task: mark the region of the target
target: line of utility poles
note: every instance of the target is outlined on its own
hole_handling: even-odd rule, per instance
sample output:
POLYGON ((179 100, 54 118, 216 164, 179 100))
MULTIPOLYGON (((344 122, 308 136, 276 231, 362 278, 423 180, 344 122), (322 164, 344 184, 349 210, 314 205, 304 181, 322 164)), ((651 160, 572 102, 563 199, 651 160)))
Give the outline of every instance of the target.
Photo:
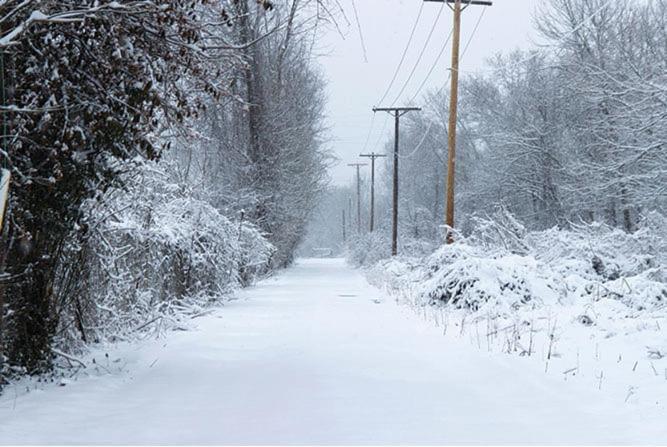
MULTIPOLYGON (((448 150, 446 188, 445 223, 447 230, 445 241, 449 244, 453 242, 453 232, 455 220, 455 179, 456 141, 458 106, 459 71, 460 51, 461 13, 471 5, 482 6, 492 6, 492 1, 484 0, 422 0, 426 2, 445 3, 454 13, 454 23, 452 35, 452 55, 448 134, 448 150)), ((393 161, 392 224, 392 256, 397 256, 398 224, 399 172, 399 143, 400 117, 412 111, 421 111, 421 108, 413 107, 374 107, 373 112, 387 112, 395 117, 395 131, 393 161)), ((375 159, 386 155, 373 153, 367 154, 360 154, 360 157, 371 158, 371 192, 370 215, 370 231, 374 232, 374 193, 375 159)), ((347 165, 357 167, 357 216, 358 232, 361 233, 360 176, 359 168, 367 164, 357 163, 347 165)), ((348 216, 351 215, 351 199, 348 216)), ((345 219, 343 215, 343 225, 345 228, 345 219)))
POLYGON ((362 230, 361 227, 361 202, 360 179, 360 168, 368 165, 364 163, 351 163, 347 166, 356 167, 357 193, 357 231, 360 235, 362 230))
POLYGON ((384 154, 376 154, 374 151, 369 154, 360 154, 360 157, 369 158, 371 159, 371 186, 370 209, 370 232, 372 233, 374 230, 374 219, 375 197, 375 162, 376 158, 383 158, 387 156, 384 154))
POLYGON ((462 11, 471 5, 486 6, 492 6, 492 2, 484 0, 423 0, 427 2, 437 2, 441 3, 445 2, 453 10, 454 20, 452 42, 451 89, 450 94, 448 133, 448 158, 447 163, 445 223, 447 230, 445 241, 450 245, 453 241, 453 234, 455 211, 454 201, 455 199, 455 171, 457 118, 458 108, 458 100, 460 45, 461 15, 462 11), (454 4, 453 8, 450 4, 454 4))
POLYGON ((421 111, 421 108, 411 107, 390 107, 388 108, 374 107, 372 112, 387 112, 393 115, 395 119, 395 135, 393 161, 393 188, 392 199, 393 203, 392 208, 392 247, 391 252, 393 257, 397 255, 398 223, 398 206, 399 184, 399 141, 400 117, 412 111, 421 111))

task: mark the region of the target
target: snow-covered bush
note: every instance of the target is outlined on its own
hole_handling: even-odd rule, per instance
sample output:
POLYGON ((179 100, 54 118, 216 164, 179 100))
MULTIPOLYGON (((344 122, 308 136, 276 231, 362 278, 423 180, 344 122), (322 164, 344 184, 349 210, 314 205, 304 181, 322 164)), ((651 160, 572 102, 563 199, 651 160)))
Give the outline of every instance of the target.
MULTIPOLYGON (((356 236, 349 241, 347 245, 346 257, 351 266, 358 267, 371 267, 380 261, 391 257, 391 238, 386 232, 380 231, 356 236)), ((398 243, 398 249, 402 256, 411 257, 422 257, 432 253, 437 247, 431 241, 408 237, 401 237, 398 243)))
POLYGON ((140 169, 140 174, 126 180, 126 188, 107 191, 102 201, 89 202, 85 222, 88 227, 86 237, 72 244, 68 250, 78 262, 66 264, 69 269, 61 271, 58 294, 61 300, 60 343, 70 347, 82 342, 98 341, 122 337, 138 330, 173 326, 182 315, 200 312, 209 302, 217 300, 235 288, 249 283, 266 271, 273 249, 255 226, 241 220, 232 222, 207 202, 196 197, 190 189, 172 181, 162 165, 147 163, 140 169))
POLYGON ((424 304, 441 304, 476 311, 483 309, 502 314, 528 306, 535 307, 592 302, 604 299, 617 301, 634 310, 654 309, 663 307, 667 301, 667 233, 667 221, 663 215, 652 213, 643 218, 636 232, 630 233, 598 223, 573 225, 568 229, 553 228, 545 231, 528 232, 507 210, 501 209, 490 219, 477 219, 477 226, 468 237, 458 237, 456 244, 443 246, 433 254, 419 260, 403 257, 379 262, 366 270, 374 284, 383 286, 393 292, 410 295, 412 301, 424 304))
POLYGON ((457 307, 478 310, 488 303, 494 306, 508 310, 524 304, 545 302, 554 304, 565 294, 557 280, 538 267, 538 262, 532 257, 509 254, 495 258, 488 257, 484 250, 464 244, 445 245, 427 260, 427 273, 417 290, 420 298, 429 303, 440 302, 457 307))
POLYGON ((355 267, 359 267, 367 265, 372 265, 383 259, 387 258, 391 256, 391 240, 382 232, 377 231, 375 232, 354 236, 348 243, 346 257, 349 263, 355 267))
POLYGON ((366 267, 366 275, 369 282, 373 285, 387 290, 391 293, 410 288, 411 284, 419 283, 421 276, 417 274, 420 272, 422 258, 414 258, 401 256, 381 260, 373 265, 366 267))
POLYGON ((468 225, 472 227, 472 230, 466 238, 469 244, 481 247, 488 251, 500 250, 518 254, 526 254, 529 250, 525 242, 525 238, 527 234, 526 228, 508 211, 506 207, 501 205, 495 211, 491 216, 483 218, 476 216, 472 216, 469 220, 468 225))
POLYGON ((560 260, 567 259, 580 261, 580 274, 585 274, 587 278, 596 278, 601 276, 606 279, 613 280, 623 276, 633 276, 649 269, 667 265, 667 218, 654 211, 641 219, 637 231, 630 233, 601 223, 583 224, 573 224, 570 230, 551 229, 526 235, 525 243, 537 258, 549 264, 558 264, 560 260))

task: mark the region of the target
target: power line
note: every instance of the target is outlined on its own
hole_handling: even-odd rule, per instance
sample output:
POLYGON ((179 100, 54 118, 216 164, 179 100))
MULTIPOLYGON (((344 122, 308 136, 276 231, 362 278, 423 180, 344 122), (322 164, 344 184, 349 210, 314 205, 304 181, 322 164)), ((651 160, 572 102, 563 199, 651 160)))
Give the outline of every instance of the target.
POLYGON ((408 77, 404 83, 398 95, 391 104, 392 108, 396 104, 404 92, 407 86, 411 80, 415 73, 418 66, 422 59, 434 32, 436 28, 445 6, 445 3, 443 3, 436 17, 429 33, 416 62, 415 63, 408 77))
POLYGON ((422 2, 416 19, 414 23, 411 31, 410 36, 406 45, 398 65, 388 86, 383 95, 377 104, 382 104, 388 95, 396 80, 400 69, 404 62, 409 48, 412 42, 418 24, 422 15, 424 7, 424 3, 422 2))
POLYGON ((375 118, 375 114, 373 114, 371 120, 366 138, 364 143, 362 152, 366 152, 365 151, 368 145, 374 126, 375 118))
POLYGON ((389 120, 388 115, 386 115, 384 119, 383 125, 378 138, 375 143, 374 148, 373 150, 376 151, 381 142, 389 120))
MULTIPOLYGON (((561 41, 575 33, 585 25, 586 23, 612 4, 614 0, 610 0, 592 14, 584 19, 566 34, 561 37, 561 41)), ((399 155, 399 157, 405 159, 413 157, 422 147, 436 122, 432 119, 421 140, 412 152, 406 155, 399 155)), ((467 42, 462 53, 461 60, 465 57, 472 41, 477 32, 486 11, 485 7, 481 12, 472 33, 467 42)), ((410 103, 414 101, 425 85, 435 68, 444 51, 441 51, 432 67, 429 71, 426 78, 422 83, 415 94, 411 98, 410 103)), ((537 53, 518 61, 506 68, 512 68, 525 63, 537 57, 541 53, 537 53)), ((445 87, 451 76, 451 70, 447 79, 443 85, 437 90, 436 95, 441 94, 445 87)), ((376 143, 375 148, 379 145, 387 123, 386 118, 380 137, 376 143)), ((447 41, 451 40, 451 31, 447 41)))
MULTIPOLYGON (((485 12, 487 8, 483 8, 481 12, 476 24, 467 42, 461 57, 462 62, 472 41, 475 35, 478 30, 485 12)), ((420 150, 427 138, 435 122, 432 119, 427 129, 419 143, 411 153, 399 157, 407 159, 412 157, 420 150)), ((433 65, 426 78, 418 90, 412 98, 410 102, 414 102, 417 96, 427 81, 443 52, 445 47, 451 38, 453 32, 450 32, 449 36, 441 52, 433 65)), ((437 92, 436 94, 439 95, 445 87, 451 76, 451 72, 450 72, 447 79, 437 92)))
POLYGON ((445 51, 452 36, 453 32, 454 31, 450 31, 447 39, 444 43, 439 53, 434 62, 430 68, 425 78, 415 93, 411 98, 409 102, 412 104, 421 91, 432 74, 445 51))
MULTIPOLYGON (((436 59, 432 65, 426 77, 410 100, 410 102, 414 102, 414 101, 421 91, 437 66, 438 63, 444 52, 447 47, 447 45, 451 39, 453 33, 453 29, 449 35, 436 59)), ((482 20, 486 11, 486 8, 482 9, 472 33, 471 34, 462 53, 461 62, 465 56, 474 37, 478 30, 482 20)), ((451 72, 450 72, 446 81, 445 80, 445 85, 449 80, 449 76, 451 76, 451 72)), ((439 94, 445 86, 443 85, 438 92, 439 94)))
POLYGON ((466 54, 473 39, 478 30, 485 13, 487 9, 486 8, 482 8, 479 16, 472 33, 466 44, 462 53, 461 60, 462 60, 465 55, 466 54))
MULTIPOLYGON (((592 14, 584 19, 566 34, 561 37, 561 41, 575 33, 597 14, 601 12, 612 4, 614 0, 610 0, 592 14)), ((412 152, 406 155, 400 155, 400 157, 405 159, 413 157, 422 147, 426 140, 432 128, 435 124, 435 120, 431 120, 421 140, 412 152)), ((467 42, 462 53, 461 62, 465 56, 486 12, 486 7, 481 12, 472 33, 467 42)), ((414 101, 427 81, 442 54, 439 54, 427 77, 410 101, 414 101)), ((512 68, 528 62, 537 57, 541 53, 537 53, 518 61, 506 68, 512 68)), ((447 79, 443 85, 437 90, 436 95, 441 94, 445 87, 451 76, 451 71, 447 79)), ((451 38, 451 33, 449 39, 451 38)))
MULTIPOLYGON (((415 33, 416 28, 422 14, 424 2, 422 2, 411 32, 410 37, 390 83, 384 94, 379 102, 382 103, 390 91, 397 77, 399 71, 405 59, 406 55, 415 33)), ((438 62, 442 56, 452 36, 452 30, 429 71, 427 76, 409 102, 414 102, 417 96, 428 80, 435 68, 438 62)), ((418 59, 408 79, 402 88, 399 96, 403 93, 408 83, 414 74, 416 68, 424 54, 425 49, 431 38, 443 9, 444 3, 440 10, 418 59)), ((377 149, 382 139, 387 123, 386 115, 379 137, 374 145, 374 149, 377 149)), ((364 146, 364 152, 368 145, 373 128, 375 114, 374 113, 364 146)), ((413 152, 406 156, 399 156, 402 158, 408 158, 414 155, 421 147, 432 125, 432 122, 427 132, 421 142, 413 152)), ((480 18, 475 29, 479 26, 480 18)), ((469 40, 466 50, 470 43, 469 40)))
POLYGON ((357 10, 355 0, 351 0, 351 1, 359 35, 362 48, 363 52, 364 60, 366 63, 368 62, 367 53, 366 47, 362 31, 362 29, 357 10))
POLYGON ((434 121, 431 121, 422 138, 418 144, 412 152, 406 155, 400 155, 399 153, 399 158, 406 159, 408 159, 412 157, 420 150, 430 133, 431 129, 434 125, 434 121))

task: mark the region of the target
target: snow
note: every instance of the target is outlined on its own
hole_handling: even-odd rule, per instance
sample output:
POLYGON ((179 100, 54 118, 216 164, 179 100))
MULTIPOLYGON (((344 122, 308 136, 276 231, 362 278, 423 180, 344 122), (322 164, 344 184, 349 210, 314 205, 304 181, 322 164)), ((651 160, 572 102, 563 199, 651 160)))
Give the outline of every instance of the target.
MULTIPOLYGON (((300 260, 294 268, 238 294, 238 299, 205 316, 193 320, 196 330, 170 333, 164 338, 101 348, 84 360, 95 365, 59 384, 20 383, 6 389, 0 400, 0 439, 2 443, 85 444, 358 444, 511 443, 570 444, 667 443, 664 402, 667 380, 646 375, 644 365, 631 372, 633 361, 623 360, 623 370, 605 370, 605 382, 600 390, 595 376, 563 374, 558 356, 546 373, 543 362, 536 357, 509 356, 476 344, 473 327, 462 328, 452 320, 447 335, 443 335, 442 319, 439 325, 414 313, 410 306, 399 305, 340 260, 300 260), (642 396, 645 386, 651 386, 651 396, 642 396)), ((580 369, 593 361, 582 353, 580 369)), ((611 362, 612 354, 604 351, 597 356, 611 362)))

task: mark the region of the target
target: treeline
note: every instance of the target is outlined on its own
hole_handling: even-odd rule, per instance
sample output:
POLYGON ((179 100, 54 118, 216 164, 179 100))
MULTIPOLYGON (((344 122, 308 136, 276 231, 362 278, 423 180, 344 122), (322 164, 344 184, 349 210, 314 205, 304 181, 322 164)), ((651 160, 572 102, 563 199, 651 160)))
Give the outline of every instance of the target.
POLYGON ((273 268, 289 264, 318 193, 324 186, 328 155, 323 146, 322 110, 324 83, 312 60, 312 45, 322 12, 319 0, 128 1, 112 2, 87 1, 11 0, 0 4, 3 138, 0 162, 11 174, 10 194, 2 232, 0 259, 0 379, 18 373, 39 373, 50 369, 57 355, 89 343, 132 336, 137 331, 164 326, 273 268))
MULTIPOLYGON (((475 216, 490 214, 500 205, 518 218, 530 229, 540 230, 554 226, 567 227, 569 222, 598 221, 632 232, 644 215, 651 211, 667 212, 667 32, 667 1, 549 0, 536 16, 535 23, 548 45, 533 51, 518 51, 489 60, 487 68, 475 74, 462 73, 458 135, 456 194, 458 230, 469 231, 475 226, 475 216)), ((400 193, 401 237, 406 244, 415 239, 442 242, 447 146, 448 88, 425 95, 421 102, 424 112, 405 116, 403 120, 400 193)), ((390 226, 390 194, 385 194, 381 211, 385 229, 390 226)), ((386 174, 384 191, 391 191, 390 176, 386 174)), ((386 173, 390 172, 391 158, 387 158, 386 173)))

